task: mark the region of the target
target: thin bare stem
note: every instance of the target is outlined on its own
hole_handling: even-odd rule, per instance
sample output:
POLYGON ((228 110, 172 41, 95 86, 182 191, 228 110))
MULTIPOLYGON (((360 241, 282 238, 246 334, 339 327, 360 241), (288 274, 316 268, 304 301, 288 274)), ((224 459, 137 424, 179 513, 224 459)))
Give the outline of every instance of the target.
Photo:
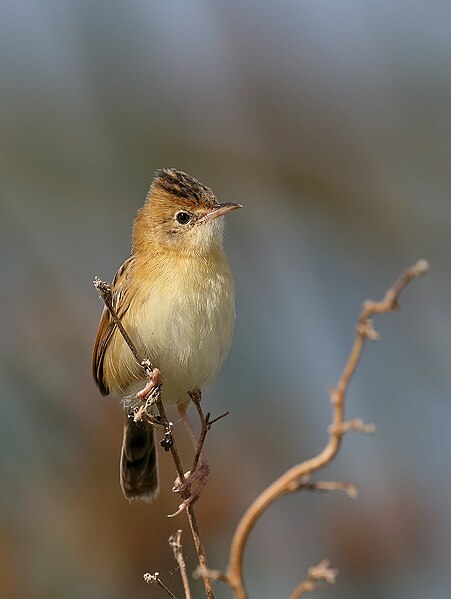
POLYGON ((165 591, 166 595, 172 599, 177 599, 177 598, 170 590, 161 580, 159 577, 159 572, 155 572, 154 574, 146 573, 142 576, 147 584, 151 584, 154 583, 156 584, 165 591))
POLYGON ((191 595, 185 562, 182 549, 181 538, 182 530, 177 530, 176 534, 169 537, 169 544, 173 552, 175 560, 176 560, 179 567, 182 580, 185 595, 185 599, 191 599, 191 595))
MULTIPOLYGON (((172 436, 172 442, 169 447, 175 466, 178 476, 184 477, 184 472, 180 457, 178 452, 174 438, 172 436)), ((159 413, 164 422, 167 423, 169 422, 167 416, 161 397, 157 397, 159 398, 155 401, 159 413)))
POLYGON ((200 390, 194 392, 190 392, 189 394, 197 410, 201 426, 201 430, 199 436, 195 454, 191 468, 191 472, 195 472, 201 456, 207 433, 208 433, 214 423, 229 415, 228 411, 213 419, 211 419, 211 412, 204 414, 201 403, 202 398, 200 390))
POLYGON ((305 490, 325 492, 335 491, 339 490, 344 492, 351 498, 356 498, 358 494, 358 488, 354 484, 337 481, 318 481, 314 482, 304 481, 293 481, 292 485, 289 490, 289 492, 295 492, 305 490))
POLYGON ((314 472, 323 468, 333 460, 339 450, 346 427, 344 416, 344 403, 348 386, 357 366, 367 339, 378 339, 370 319, 372 315, 389 312, 397 309, 399 296, 406 286, 414 279, 426 273, 429 267, 425 260, 421 260, 403 273, 387 291, 383 299, 378 302, 366 301, 358 318, 356 336, 348 359, 336 388, 331 390, 330 395, 332 406, 332 421, 329 431, 329 439, 323 450, 316 456, 293 467, 283 474, 260 494, 246 511, 239 523, 233 536, 229 558, 229 566, 226 574, 229 584, 233 590, 237 599, 247 599, 243 576, 243 562, 244 552, 248 538, 257 520, 272 503, 287 493, 293 492, 293 483, 304 479, 314 472))
MULTIPOLYGON (((208 566, 205 549, 202 540, 199 526, 193 505, 189 504, 186 508, 187 517, 195 547, 198 557, 199 565, 205 574, 202 578, 207 598, 208 599, 214 599, 214 595, 212 582, 208 574, 208 566)), ((169 448, 180 480, 184 480, 184 471, 174 439, 169 448)), ((160 397, 156 403, 160 415, 165 422, 168 422, 163 402, 160 397)), ((181 494, 182 499, 185 500, 189 497, 189 490, 185 490, 181 494)))
MULTIPOLYGON (((115 310, 112 297, 111 286, 106 282, 101 280, 96 276, 94 279, 93 283, 110 314, 115 324, 120 332, 135 358, 140 365, 143 365, 144 359, 140 354, 122 324, 115 310)), ((148 365, 152 371, 153 367, 149 361, 148 365)))
MULTIPOLYGON (((142 368, 146 376, 149 378, 153 376, 154 371, 157 371, 157 379, 159 375, 158 369, 155 369, 149 360, 141 355, 132 341, 119 319, 113 305, 111 289, 109 284, 95 277, 94 284, 118 329, 135 358, 142 368)), ((215 599, 213 589, 212 582, 208 574, 208 567, 205 550, 202 541, 199 527, 193 506, 190 504, 186 509, 188 519, 195 547, 198 557, 199 565, 204 575, 202 576, 207 599, 215 599)), ((171 439, 169 444, 165 438, 165 449, 169 448, 180 480, 184 480, 184 470, 175 443, 171 433, 171 439)), ((170 431, 170 426, 162 400, 158 385, 158 390, 154 399, 154 402, 157 407, 159 414, 166 426, 166 430, 170 431)), ((189 496, 189 490, 181 492, 182 499, 186 500, 189 496)))
POLYGON ((200 529, 198 525, 193 506, 190 504, 186 509, 190 527, 196 550, 200 566, 203 573, 202 577, 206 593, 208 599, 214 599, 214 593, 211 579, 208 573, 208 565, 204 548, 201 539, 200 529))
POLYGON ((211 426, 220 420, 228 416, 230 413, 231 412, 227 411, 212 419, 210 419, 209 422, 209 426, 211 429, 211 426))
POLYGON ((209 411, 205 416, 201 405, 201 401, 200 397, 193 394, 191 397, 194 404, 195 404, 199 417, 201 424, 201 428, 199 436, 196 450, 195 454, 191 468, 191 472, 195 472, 200 459, 207 434, 210 428, 210 420, 211 414, 209 411))

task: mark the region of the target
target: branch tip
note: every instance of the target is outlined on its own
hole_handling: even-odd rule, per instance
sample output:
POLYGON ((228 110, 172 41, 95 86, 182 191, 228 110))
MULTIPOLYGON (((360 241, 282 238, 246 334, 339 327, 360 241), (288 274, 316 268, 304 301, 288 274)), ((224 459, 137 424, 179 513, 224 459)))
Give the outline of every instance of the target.
POLYGON ((423 259, 421 259, 411 268, 414 272, 414 276, 421 276, 425 274, 430 270, 430 266, 427 260, 423 259))
POLYGON ((330 567, 330 563, 328 559, 324 559, 316 566, 309 568, 308 573, 308 577, 313 580, 321 580, 325 582, 330 585, 334 584, 338 575, 338 570, 330 567))
POLYGON ((173 552, 174 557, 179 567, 183 585, 185 595, 185 599, 191 599, 191 594, 184 556, 183 556, 181 540, 182 530, 178 529, 175 534, 170 536, 168 540, 170 546, 173 552))
POLYGON ((303 582, 297 586, 291 595, 289 599, 299 599, 303 594, 324 588, 323 584, 330 585, 335 583, 338 574, 338 570, 330 568, 329 560, 324 559, 316 566, 310 567, 308 570, 307 576, 303 582))

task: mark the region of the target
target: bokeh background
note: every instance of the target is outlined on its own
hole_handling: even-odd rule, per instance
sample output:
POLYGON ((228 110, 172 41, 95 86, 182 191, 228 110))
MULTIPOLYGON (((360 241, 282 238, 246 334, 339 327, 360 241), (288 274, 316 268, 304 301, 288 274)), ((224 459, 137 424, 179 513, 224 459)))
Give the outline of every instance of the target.
MULTIPOLYGON (((232 413, 213 430, 206 446, 214 472, 197 508, 212 568, 225 568, 231 535, 241 513, 260 490, 287 467, 318 452, 325 442, 330 413, 327 388, 338 379, 352 341, 356 316, 365 297, 378 298, 401 270, 423 256, 431 262, 432 272, 405 292, 400 313, 377 319, 382 341, 368 347, 348 395, 347 414, 376 424, 376 436, 348 435, 340 455, 322 478, 355 482, 362 492, 356 501, 339 494, 291 496, 280 501, 258 524, 245 557, 250 597, 265 599, 286 598, 310 565, 327 556, 341 572, 336 586, 324 596, 377 598, 448 597, 451 584, 450 422, 451 294, 451 4, 444 1, 359 0, 237 1, 2 0, 0 19, 1 292, 0 517, 0 596, 11 599, 162 597, 160 589, 144 585, 142 573, 158 570, 169 587, 181 597, 179 578, 166 539, 178 527, 183 528, 188 569, 196 563, 184 518, 166 519, 178 504, 170 489, 174 474, 168 455, 159 456, 163 493, 154 505, 127 505, 117 483, 122 420, 120 406, 100 396, 90 376, 90 351, 102 305, 91 283, 95 274, 109 280, 129 252, 131 223, 157 167, 176 166, 212 187, 221 201, 239 201, 246 207, 228 218, 225 243, 237 284, 237 326, 230 357, 204 404, 217 415, 227 409, 232 413)), ((185 456, 191 450, 181 424, 177 425, 185 456)), ((218 598, 231 597, 227 588, 218 586, 218 598)))

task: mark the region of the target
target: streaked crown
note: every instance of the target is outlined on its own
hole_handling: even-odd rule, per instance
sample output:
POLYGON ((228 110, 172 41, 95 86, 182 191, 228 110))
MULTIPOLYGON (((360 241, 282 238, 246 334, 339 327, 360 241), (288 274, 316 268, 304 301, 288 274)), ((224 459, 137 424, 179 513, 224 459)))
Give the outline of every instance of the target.
POLYGON ((183 200, 187 200, 194 203, 199 207, 210 208, 214 207, 217 203, 216 197, 210 188, 204 185, 194 178, 187 174, 174 168, 165 168, 157 171, 151 185, 151 190, 160 190, 183 200))

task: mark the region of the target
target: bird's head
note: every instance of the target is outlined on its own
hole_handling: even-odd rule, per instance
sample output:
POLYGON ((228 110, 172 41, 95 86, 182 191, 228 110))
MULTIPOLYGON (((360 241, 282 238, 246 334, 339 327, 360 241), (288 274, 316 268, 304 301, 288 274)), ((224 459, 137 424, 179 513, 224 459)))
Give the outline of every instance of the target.
POLYGON ((221 245, 223 232, 223 215, 242 206, 236 203, 218 203, 212 190, 185 173, 172 168, 157 170, 150 188, 146 202, 139 212, 135 221, 133 238, 134 252, 138 247, 155 246, 161 249, 170 249, 185 254, 205 254, 221 245))

